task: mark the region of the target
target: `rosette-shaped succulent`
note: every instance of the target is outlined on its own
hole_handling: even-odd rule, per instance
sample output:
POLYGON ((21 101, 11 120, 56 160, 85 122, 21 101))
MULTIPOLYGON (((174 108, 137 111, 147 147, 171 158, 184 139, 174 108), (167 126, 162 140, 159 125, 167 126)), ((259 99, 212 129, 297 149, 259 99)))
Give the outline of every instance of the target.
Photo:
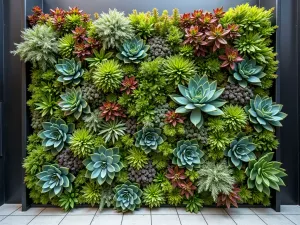
POLYGON ((106 149, 104 146, 100 146, 95 149, 94 153, 90 155, 90 157, 84 160, 83 163, 86 167, 87 171, 85 176, 91 179, 96 179, 100 186, 101 185, 106 182, 106 183, 111 184, 114 178, 116 173, 121 172, 119 171, 123 168, 123 164, 120 161, 119 149, 117 148, 106 149))
POLYGON ((64 167, 59 167, 58 165, 54 164, 52 165, 44 165, 42 169, 43 171, 41 172, 36 175, 39 180, 38 185, 42 187, 42 193, 50 192, 49 193, 49 195, 50 199, 55 196, 59 196, 65 189, 68 193, 72 191, 72 183, 75 179, 75 176, 70 173, 69 174, 69 169, 64 167))
POLYGON ((265 96, 266 97, 261 97, 257 94, 255 98, 250 100, 250 105, 246 106, 245 110, 249 117, 250 122, 254 124, 254 127, 257 132, 261 132, 264 129, 274 132, 274 130, 273 126, 281 126, 283 125, 279 122, 282 120, 288 115, 282 112, 281 111, 283 105, 274 103, 272 102, 272 98, 265 96))
POLYGON ((113 199, 114 203, 116 209, 120 211, 133 211, 137 208, 140 208, 141 202, 142 191, 139 188, 139 187, 129 182, 124 183, 126 184, 122 184, 115 187, 115 194, 113 199))
POLYGON ((244 136, 240 135, 232 142, 231 141, 230 147, 225 150, 224 155, 228 157, 230 157, 231 162, 238 168, 241 169, 242 165, 242 162, 248 162, 257 158, 253 152, 254 151, 256 146, 255 145, 252 141, 252 138, 248 136, 244 136))
POLYGON ((81 67, 81 62, 79 61, 77 62, 73 59, 59 59, 57 64, 55 66, 57 73, 60 75, 57 80, 65 85, 72 83, 73 85, 77 85, 81 82, 84 71, 81 67))
POLYGON ((203 117, 202 112, 206 113, 213 116, 223 115, 223 112, 218 108, 222 106, 227 102, 218 99, 224 90, 223 88, 218 90, 216 90, 217 85, 216 81, 209 83, 207 76, 201 77, 197 75, 189 81, 188 88, 182 85, 178 85, 179 90, 182 95, 175 94, 171 95, 172 100, 178 104, 182 107, 177 108, 175 112, 184 114, 191 112, 190 119, 193 124, 199 129, 203 124, 203 117))
POLYGON ((251 160, 245 172, 248 177, 248 182, 247 180, 248 188, 255 188, 259 191, 264 193, 269 196, 270 194, 270 188, 272 188, 278 191, 280 190, 279 185, 281 185, 286 186, 281 178, 288 175, 285 173, 285 169, 281 168, 280 169, 281 163, 276 161, 271 161, 273 157, 274 153, 270 152, 265 155, 258 160, 251 160))
POLYGON ((124 63, 140 63, 142 59, 144 59, 147 55, 147 51, 148 51, 150 46, 149 45, 145 45, 143 40, 139 38, 136 37, 132 39, 125 41, 119 48, 120 53, 116 54, 117 58, 124 61, 124 63))
POLYGON ((256 61, 252 59, 247 59, 247 58, 242 61, 243 62, 235 63, 233 72, 233 76, 229 76, 228 81, 231 83, 237 83, 242 87, 247 87, 248 83, 255 85, 261 86, 261 82, 260 78, 262 78, 266 75, 263 71, 262 73, 263 68, 262 66, 256 65, 256 61))
POLYGON ((134 135, 136 139, 135 146, 137 147, 141 147, 147 154, 151 152, 152 151, 156 151, 158 146, 164 142, 164 140, 162 136, 161 129, 157 128, 148 127, 144 127, 140 130, 134 135))
POLYGON ((42 145, 46 147, 45 150, 51 150, 52 153, 55 154, 59 152, 63 149, 66 144, 69 144, 72 136, 71 134, 72 134, 75 128, 75 124, 69 124, 67 125, 65 121, 61 119, 57 119, 53 118, 49 122, 45 122, 42 124, 44 131, 39 132, 38 136, 43 139, 42 145))
POLYGON ((195 168, 199 168, 200 166, 200 160, 204 155, 205 154, 201 151, 197 141, 195 140, 182 140, 177 142, 177 146, 173 151, 173 156, 172 163, 181 167, 187 168, 188 170, 192 170, 195 168))
POLYGON ((90 108, 88 104, 82 97, 82 92, 80 88, 78 86, 75 90, 74 86, 72 89, 67 88, 65 93, 61 95, 60 96, 62 100, 62 101, 58 103, 58 104, 65 113, 66 116, 73 114, 76 119, 79 119, 82 113, 89 114, 90 112, 90 108))

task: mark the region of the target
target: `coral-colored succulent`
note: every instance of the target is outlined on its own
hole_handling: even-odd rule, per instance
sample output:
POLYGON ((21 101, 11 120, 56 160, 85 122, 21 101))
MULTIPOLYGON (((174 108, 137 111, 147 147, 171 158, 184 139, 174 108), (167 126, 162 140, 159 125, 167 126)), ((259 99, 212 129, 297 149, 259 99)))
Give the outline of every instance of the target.
POLYGON ((198 20, 200 21, 202 26, 204 27, 202 28, 208 28, 208 26, 213 24, 217 22, 218 20, 218 19, 214 17, 212 13, 206 12, 202 14, 200 19, 198 20))
POLYGON ((217 206, 227 205, 225 206, 228 208, 230 208, 230 205, 232 205, 238 208, 238 201, 241 199, 239 195, 240 189, 235 186, 232 190, 229 195, 221 194, 219 194, 217 201, 217 206))
POLYGON ((230 31, 228 35, 228 38, 233 39, 234 39, 240 36, 239 32, 238 34, 239 29, 239 25, 235 24, 230 24, 226 27, 228 28, 226 29, 230 31))
POLYGON ((65 19, 63 15, 54 15, 54 16, 51 21, 52 21, 53 26, 58 30, 60 30, 63 26, 65 22, 65 19))
POLYGON ((180 194, 182 195, 186 195, 185 196, 188 200, 189 198, 190 197, 194 195, 194 191, 197 189, 190 180, 186 180, 188 181, 181 182, 179 185, 179 186, 181 190, 180 194))
POLYGON ((121 91, 126 91, 124 92, 128 95, 132 93, 134 89, 135 90, 137 88, 138 84, 137 79, 136 81, 134 76, 128 78, 127 75, 122 82, 121 84, 122 86, 120 90, 121 91))
POLYGON ((123 117, 125 118, 126 116, 123 111, 123 110, 119 104, 112 102, 104 102, 102 106, 100 107, 101 113, 101 117, 105 118, 106 121, 113 120, 117 119, 115 118, 118 117, 123 117))
POLYGON ((194 11, 191 16, 191 20, 193 21, 193 24, 199 24, 199 21, 203 14, 203 10, 194 10, 194 11))
POLYGON ((36 25, 39 19, 39 18, 43 13, 42 14, 42 9, 38 6, 36 6, 32 8, 32 10, 33 14, 28 16, 28 20, 30 25, 32 26, 36 25))
POLYGON ((180 22, 181 27, 186 28, 191 26, 192 25, 191 14, 189 13, 183 13, 185 14, 181 15, 180 22))
POLYGON ((214 9, 213 8, 214 16, 219 19, 223 17, 225 13, 223 10, 223 7, 214 9))
POLYGON ((227 45, 226 36, 229 34, 230 30, 223 29, 222 25, 220 24, 219 24, 216 26, 213 25, 210 30, 211 31, 206 31, 205 35, 206 34, 207 35, 208 43, 213 46, 213 52, 214 52, 218 49, 219 49, 223 46, 227 45))
POLYGON ((64 12, 66 11, 62 9, 57 7, 57 8, 54 9, 50 9, 51 16, 64 16, 66 12, 64 12))
POLYGON ((199 27, 197 26, 191 26, 190 28, 186 28, 185 31, 186 32, 185 36, 186 40, 182 43, 187 44, 189 44, 193 46, 195 50, 195 54, 198 56, 205 56, 205 55, 207 51, 204 46, 207 45, 207 42, 203 41, 205 40, 205 35, 201 32, 199 31, 199 27))
POLYGON ((239 55, 238 50, 234 49, 230 47, 227 47, 225 50, 225 55, 220 55, 219 58, 224 61, 221 65, 221 67, 228 67, 232 69, 233 71, 234 67, 234 63, 243 61, 243 58, 239 55))
POLYGON ((76 54, 78 58, 82 61, 83 60, 87 57, 91 55, 91 52, 89 48, 86 48, 86 45, 83 43, 79 43, 75 44, 74 54, 76 54))
POLYGON ((70 7, 69 6, 69 11, 67 12, 68 14, 79 15, 84 11, 82 10, 81 10, 77 7, 72 7, 74 8, 70 7))
POLYGON ((175 111, 169 111, 164 115, 166 116, 165 121, 166 123, 171 124, 175 127, 177 124, 178 123, 184 123, 184 119, 186 118, 182 117, 179 113, 178 115, 175 111))
POLYGON ((179 167, 177 166, 173 167, 169 167, 168 170, 168 174, 167 172, 166 176, 171 182, 173 187, 180 187, 180 184, 183 183, 186 178, 187 178, 185 174, 185 170, 183 169, 179 169, 179 167))
POLYGON ((73 38, 78 42, 84 41, 86 37, 86 29, 82 27, 76 27, 75 30, 72 31, 73 35, 73 38))

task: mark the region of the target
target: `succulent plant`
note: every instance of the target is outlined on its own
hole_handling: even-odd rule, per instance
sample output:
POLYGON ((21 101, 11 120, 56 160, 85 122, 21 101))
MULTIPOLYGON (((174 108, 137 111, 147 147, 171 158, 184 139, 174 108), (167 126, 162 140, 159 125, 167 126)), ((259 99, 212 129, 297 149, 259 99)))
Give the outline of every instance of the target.
POLYGON ((97 109, 94 110, 94 111, 87 115, 83 117, 83 120, 85 124, 85 126, 89 131, 90 132, 98 133, 99 132, 101 127, 102 119, 100 116, 100 111, 97 109))
POLYGON ((159 105, 154 108, 154 117, 153 121, 154 125, 160 128, 162 128, 165 124, 166 116, 167 112, 171 110, 171 109, 168 103, 163 104, 159 105))
POLYGON ((75 90, 74 86, 72 89, 67 88, 65 93, 60 96, 62 100, 58 104, 61 108, 62 111, 64 111, 66 116, 73 114, 74 114, 74 117, 78 120, 80 117, 82 113, 89 114, 90 112, 90 108, 88 104, 82 97, 82 92, 79 86, 75 90))
POLYGON ((181 195, 186 197, 186 199, 188 199, 194 195, 194 191, 198 188, 189 180, 181 182, 179 188, 180 186, 181 191, 180 192, 181 195))
POLYGON ((83 163, 86 167, 87 171, 86 172, 86 177, 92 179, 97 179, 98 184, 101 185, 105 183, 111 184, 116 174, 123 168, 123 164, 120 161, 119 149, 117 148, 106 149, 103 145, 99 147, 95 148, 94 153, 89 156, 88 158, 83 161, 83 163))
POLYGON ((186 141, 181 140, 177 142, 177 147, 174 149, 173 154, 173 158, 172 163, 181 167, 187 168, 188 170, 192 170, 200 167, 200 160, 204 155, 205 154, 201 151, 197 141, 196 140, 186 141))
POLYGON ((257 132, 261 132, 264 129, 274 132, 274 130, 273 126, 281 126, 283 125, 279 122, 282 120, 288 115, 282 112, 281 111, 281 110, 283 106, 281 104, 277 104, 272 102, 272 98, 266 96, 262 97, 258 95, 256 95, 254 101, 252 98, 250 101, 250 105, 246 106, 245 110, 249 117, 250 122, 254 124, 254 127, 257 132))
POLYGON ((68 193, 72 191, 72 183, 75 179, 75 176, 70 173, 69 174, 69 169, 64 167, 59 167, 58 165, 54 164, 52 165, 44 165, 41 172, 36 175, 39 180, 38 185, 42 187, 42 193, 49 193, 49 197, 50 199, 57 195, 58 196, 60 196, 65 189, 68 193))
POLYGON ((257 158, 253 152, 255 149, 255 145, 252 141, 252 138, 248 136, 244 136, 240 135, 232 142, 231 141, 230 147, 225 150, 224 153, 225 156, 230 157, 230 161, 238 168, 241 169, 242 165, 242 162, 248 162, 257 158))
POLYGON ((72 34, 67 34, 60 38, 59 41, 58 46, 59 54, 64 58, 72 58, 74 50, 75 41, 72 34))
POLYGON ((41 116, 43 117, 47 115, 48 115, 52 116, 54 113, 54 111, 58 109, 57 102, 57 98, 52 96, 53 95, 42 95, 39 100, 40 101, 34 104, 38 107, 34 108, 37 110, 40 110, 42 114, 41 116))
POLYGON ((106 93, 108 92, 112 92, 119 89, 120 86, 123 78, 123 75, 119 64, 114 60, 107 60, 98 65, 95 69, 93 74, 93 78, 95 86, 99 89, 106 93))
POLYGON ((68 211, 74 208, 76 204, 76 203, 80 202, 78 200, 78 193, 74 192, 68 193, 70 192, 64 192, 59 198, 58 203, 59 201, 59 206, 65 210, 66 211, 68 211))
POLYGON ((273 158, 274 154, 275 153, 271 152, 266 154, 257 160, 251 160, 248 165, 248 166, 245 171, 245 172, 248 177, 247 184, 248 184, 248 188, 256 188, 258 191, 263 192, 267 195, 270 196, 270 188, 274 189, 278 191, 280 190, 279 186, 281 185, 286 186, 281 178, 288 175, 285 173, 285 169, 281 168, 281 163, 276 161, 271 161, 273 158))
MULTIPOLYGON (((151 161, 147 161, 149 162, 145 165, 144 165, 139 169, 135 169, 134 167, 130 166, 128 170, 129 172, 129 180, 132 182, 137 183, 141 185, 141 187, 144 187, 152 183, 154 178, 156 174, 156 170, 153 166, 151 161)), ((130 162, 129 165, 131 165, 130 162)))
POLYGON ((77 62, 73 59, 59 59, 57 64, 55 66, 57 73, 60 75, 57 80, 60 82, 63 82, 64 85, 70 84, 77 85, 81 82, 84 71, 81 67, 81 61, 77 62))
POLYGON ((232 190, 228 195, 220 193, 217 200, 217 206, 221 206, 224 205, 229 209, 231 205, 236 206, 234 207, 238 208, 238 201, 242 200, 241 199, 240 195, 239 197, 240 188, 234 186, 232 190))
POLYGON ((193 125, 190 121, 191 120, 185 120, 184 123, 185 134, 185 138, 189 140, 194 139, 198 140, 199 141, 204 145, 206 145, 208 140, 207 141, 208 137, 207 128, 206 128, 203 126, 199 129, 193 125))
POLYGON ((226 68, 230 68, 230 69, 234 70, 235 66, 235 62, 236 63, 243 61, 243 58, 239 55, 238 50, 228 47, 225 49, 225 53, 224 55, 220 55, 219 58, 224 61, 223 62, 221 66, 222 67, 226 68))
POLYGON ((173 124, 171 125, 175 127, 178 123, 182 123, 183 125, 184 121, 185 118, 183 117, 179 114, 178 114, 174 111, 169 111, 166 113, 166 117, 165 122, 169 124, 173 124))
POLYGON ((224 90, 224 89, 215 90, 217 86, 216 81, 209 83, 207 76, 201 76, 196 75, 194 78, 190 79, 188 87, 182 86, 183 85, 178 85, 179 90, 182 95, 175 94, 171 95, 172 100, 182 107, 177 108, 175 112, 185 114, 191 112, 190 119, 193 124, 199 129, 203 124, 203 117, 202 112, 206 113, 210 115, 215 116, 221 115, 224 113, 218 108, 222 106, 227 102, 218 99, 224 90))
POLYGON ((104 138, 106 143, 112 141, 113 144, 117 141, 119 137, 125 135, 126 125, 122 121, 116 120, 113 120, 109 121, 103 121, 101 124, 101 128, 99 134, 101 136, 104 138))
POLYGON ((243 88, 247 87, 248 83, 255 85, 261 86, 261 82, 260 78, 262 78, 266 75, 263 71, 263 67, 258 65, 256 65, 256 61, 252 59, 245 58, 242 62, 236 63, 235 64, 233 72, 233 76, 229 76, 228 81, 231 83, 237 83, 243 88))
POLYGON ((93 109, 99 108, 100 104, 101 105, 103 101, 104 103, 105 98, 104 94, 99 91, 95 85, 96 84, 94 84, 90 82, 83 82, 83 85, 81 86, 82 94, 83 99, 85 99, 91 107, 93 109))
POLYGON ((227 45, 228 44, 226 40, 227 36, 230 32, 230 30, 226 29, 223 28, 221 24, 216 25, 212 25, 210 29, 210 31, 206 31, 205 33, 208 37, 207 36, 208 42, 208 44, 213 46, 213 52, 214 52, 222 47, 227 45))
POLYGON ((84 59, 89 63, 89 67, 92 68, 97 66, 101 63, 111 58, 112 58, 113 54, 113 52, 110 52, 106 53, 104 48, 102 48, 100 49, 102 50, 98 51, 94 49, 93 51, 94 57, 86 58, 84 59))
POLYGON ((134 76, 130 77, 125 77, 121 84, 122 86, 120 90, 120 91, 124 92, 123 91, 128 95, 130 94, 135 90, 136 90, 138 85, 138 81, 137 80, 136 81, 134 76))
POLYGON ((145 45, 143 40, 136 37, 135 38, 128 40, 127 40, 119 47, 119 51, 121 51, 115 56, 119 59, 124 61, 124 63, 140 63, 147 55, 147 51, 148 51, 150 47, 149 45, 145 45))
POLYGON ((148 206, 151 208, 155 207, 159 207, 161 204, 165 203, 165 199, 164 192, 163 192, 158 184, 151 184, 144 188, 143 193, 143 202, 148 206))
MULTIPOLYGON (((148 158, 145 152, 140 149, 133 147, 129 150, 128 151, 128 155, 126 156, 126 160, 127 160, 129 165, 130 165, 129 171, 131 171, 130 167, 131 168, 138 170, 141 170, 148 162, 148 158)), ((135 175, 134 173, 133 175, 135 175)), ((139 183, 138 181, 137 183, 139 183)))
POLYGON ((113 120, 114 120, 119 117, 121 117, 125 118, 126 116, 123 111, 123 110, 119 104, 114 102, 104 102, 102 106, 100 107, 101 113, 100 117, 105 118, 106 121, 113 120))
POLYGON ((165 58, 171 55, 171 50, 170 46, 169 46, 164 38, 157 36, 153 37, 148 39, 148 43, 150 46, 148 57, 149 60, 153 60, 158 57, 165 58))
POLYGON ((95 143, 94 140, 95 138, 87 129, 83 128, 82 129, 78 129, 74 131, 72 138, 71 136, 70 144, 70 148, 74 154, 74 155, 79 157, 83 159, 87 157, 91 153, 92 153, 95 146, 94 147, 95 143))
POLYGON ((195 196, 195 195, 191 197, 183 202, 186 206, 186 211, 189 212, 194 213, 198 213, 203 206, 204 202, 204 201, 197 196, 195 196))
POLYGON ((51 150, 51 152, 55 154, 59 152, 63 149, 65 145, 69 144, 72 136, 72 134, 75 128, 75 124, 69 124, 67 125, 65 121, 61 119, 57 119, 53 118, 49 122, 45 122, 42 124, 44 131, 39 132, 38 136, 43 139, 42 145, 46 147, 45 149, 46 151, 51 150))
POLYGON ((75 175, 79 172, 79 170, 83 168, 82 159, 81 161, 78 157, 74 156, 73 152, 69 149, 65 149, 56 156, 56 160, 57 160, 60 167, 64 167, 68 168, 71 173, 75 175))
POLYGON ((220 98, 225 100, 230 103, 235 105, 237 104, 243 106, 249 104, 251 98, 255 97, 251 88, 247 87, 244 88, 238 85, 234 84, 227 84, 224 91, 221 96, 220 98))
POLYGON ((165 176, 171 181, 173 187, 180 187, 181 183, 187 178, 185 174, 185 170, 183 169, 179 169, 179 167, 177 166, 173 167, 168 167, 168 172, 165 176))
POLYGON ((33 111, 31 115, 31 127, 36 130, 41 130, 43 129, 42 125, 43 121, 42 117, 38 111, 33 111))
POLYGON ((136 133, 137 129, 137 123, 136 119, 132 118, 127 118, 126 123, 126 128, 127 126, 126 132, 129 134, 134 135, 136 133))
POLYGON ((135 142, 135 146, 137 147, 141 147, 147 154, 151 152, 152 151, 156 151, 158 146, 164 142, 164 140, 161 133, 161 129, 157 128, 148 127, 144 127, 140 130, 134 135, 136 140, 135 142))
POLYGON ((133 211, 138 208, 140 208, 142 192, 137 185, 132 184, 129 182, 124 183, 126 184, 121 184, 115 187, 114 204, 116 209, 120 211, 133 211))

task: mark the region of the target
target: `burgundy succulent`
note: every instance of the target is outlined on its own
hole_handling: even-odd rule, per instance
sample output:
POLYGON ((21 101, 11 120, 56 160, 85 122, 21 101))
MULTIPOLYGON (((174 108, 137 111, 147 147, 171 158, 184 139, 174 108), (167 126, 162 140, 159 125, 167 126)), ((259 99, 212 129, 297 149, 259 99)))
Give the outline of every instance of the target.
POLYGON ((232 205, 238 208, 238 201, 241 200, 240 195, 239 197, 240 188, 234 186, 232 190, 229 195, 221 194, 219 194, 217 201, 217 206, 227 205, 225 206, 228 208, 230 208, 230 205, 232 205))
POLYGON ((101 117, 105 118, 106 121, 113 120, 117 119, 115 118, 118 117, 123 117, 125 118, 126 116, 123 111, 123 110, 119 104, 112 102, 104 102, 102 106, 100 107, 101 113, 101 117))
POLYGON ((207 42, 205 42, 205 35, 201 32, 199 31, 199 27, 197 26, 191 26, 190 28, 186 28, 185 30, 186 34, 185 35, 185 39, 184 44, 189 44, 193 46, 195 50, 195 54, 198 56, 205 56, 205 55, 207 51, 204 46, 207 45, 207 42))
POLYGON ((228 28, 226 29, 230 31, 228 35, 228 38, 233 39, 234 39, 240 36, 239 32, 238 34, 239 29, 239 25, 235 24, 230 24, 226 27, 228 28))
POLYGON ((28 16, 28 20, 30 25, 32 26, 36 25, 39 20, 39 17, 43 14, 42 9, 38 6, 36 6, 32 8, 32 10, 33 14, 28 16))
POLYGON ((122 82, 121 84, 122 86, 120 90, 121 91, 126 91, 124 92, 128 95, 132 93, 134 89, 135 90, 137 88, 138 84, 137 79, 136 81, 134 76, 133 76, 129 78, 126 76, 122 82))
POLYGON ((168 168, 168 172, 165 176, 171 181, 173 187, 180 187, 181 183, 183 183, 187 177, 186 177, 184 169, 179 169, 179 167, 177 166, 173 166, 168 168))
POLYGON ((171 124, 175 127, 177 124, 178 123, 184 123, 184 119, 186 118, 182 117, 179 113, 178 115, 175 111, 168 111, 165 116, 166 116, 165 121, 166 123, 171 124))
POLYGON ((210 30, 211 31, 206 31, 207 39, 209 44, 213 46, 213 52, 215 52, 218 48, 219 50, 222 46, 226 46, 227 45, 226 36, 229 34, 230 30, 223 29, 222 25, 220 24, 219 24, 216 26, 213 25, 210 30))
POLYGON ((221 67, 228 67, 232 69, 233 71, 234 67, 234 63, 243 61, 243 58, 239 55, 238 50, 234 49, 230 47, 227 47, 225 50, 225 55, 220 55, 219 58, 224 61, 223 62, 221 65, 221 67))
POLYGON ((180 194, 185 196, 188 199, 192 196, 194 195, 194 191, 197 189, 190 180, 186 180, 188 181, 184 181, 179 184, 179 186, 181 190, 180 194))

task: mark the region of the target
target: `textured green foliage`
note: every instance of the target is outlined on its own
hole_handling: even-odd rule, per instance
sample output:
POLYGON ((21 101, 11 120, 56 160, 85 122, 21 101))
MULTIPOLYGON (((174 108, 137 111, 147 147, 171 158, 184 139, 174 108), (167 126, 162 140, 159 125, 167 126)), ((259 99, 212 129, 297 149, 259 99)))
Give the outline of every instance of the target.
POLYGON ((103 121, 100 125, 100 130, 99 135, 100 135, 105 139, 105 143, 110 142, 115 143, 119 138, 121 136, 125 135, 126 126, 124 125, 126 124, 121 121, 115 120, 112 120, 108 121, 103 121))
POLYGON ((267 130, 263 130, 262 132, 258 133, 254 133, 253 137, 253 141, 256 146, 256 150, 259 151, 271 151, 278 148, 279 142, 274 133, 267 130))
POLYGON ((270 194, 270 188, 274 189, 278 191, 280 190, 279 186, 281 185, 286 186, 281 178, 282 177, 287 176, 284 169, 280 167, 282 163, 274 161, 271 161, 273 157, 274 153, 268 153, 264 155, 264 156, 257 160, 251 160, 245 172, 247 174, 248 178, 248 179, 247 183, 249 188, 255 188, 259 191, 264 193, 269 196, 270 194))
POLYGON ((167 200, 168 204, 172 205, 177 206, 181 204, 184 198, 181 194, 179 189, 173 189, 172 191, 168 192, 167 196, 167 200))
POLYGON ((67 192, 63 193, 60 197, 58 203, 59 201, 59 206, 65 210, 66 211, 68 211, 74 208, 76 203, 80 202, 78 200, 78 194, 77 192, 73 192, 69 193, 70 192, 67 192))
POLYGON ((118 89, 119 89, 123 76, 120 66, 115 60, 107 60, 98 65, 95 69, 93 75, 93 80, 96 87, 104 92, 112 92, 118 89))
POLYGON ((119 51, 121 51, 116 55, 118 59, 119 59, 124 61, 124 63, 140 63, 147 55, 147 51, 148 51, 150 47, 149 45, 145 45, 143 40, 136 37, 134 38, 126 41, 119 47, 119 51))
POLYGON ((128 151, 128 155, 126 157, 130 166, 138 170, 142 168, 144 168, 142 167, 148 163, 148 158, 145 152, 137 148, 134 148, 134 147, 128 151))
POLYGON ((18 54, 22 60, 26 62, 30 62, 36 67, 40 67, 44 72, 48 68, 52 66, 56 63, 56 55, 58 52, 58 48, 57 35, 55 31, 50 27, 46 25, 37 25, 31 29, 27 29, 23 31, 21 36, 23 40, 23 42, 19 44, 15 44, 16 46, 16 50, 12 52, 14 55, 18 54))
POLYGON ((243 136, 241 135, 236 138, 224 152, 225 156, 230 157, 231 162, 238 168, 241 169, 242 165, 242 162, 248 162, 257 158, 253 152, 255 150, 255 146, 253 142, 252 143, 252 138, 248 136, 243 136))
POLYGON ((95 110, 89 114, 83 117, 83 119, 85 123, 85 127, 91 132, 97 133, 100 130, 101 126, 102 118, 100 116, 100 111, 97 109, 95 110))
POLYGON ((137 12, 136 10, 132 10, 134 11, 130 14, 129 15, 130 22, 137 34, 138 35, 142 37, 143 39, 147 39, 148 36, 149 38, 154 31, 154 19, 150 12, 145 13, 143 12, 137 12))
POLYGON ((72 183, 75 179, 75 176, 69 173, 69 169, 64 167, 59 167, 58 165, 54 164, 52 165, 44 165, 41 172, 36 175, 39 180, 38 185, 42 187, 42 193, 49 193, 49 197, 50 199, 57 195, 60 196, 65 189, 68 193, 72 191, 72 183))
POLYGON ((86 159, 83 162, 87 169, 86 176, 87 177, 91 179, 97 179, 98 184, 101 185, 106 182, 106 183, 111 184, 116 174, 117 173, 123 168, 123 164, 120 161, 119 149, 117 148, 107 149, 103 146, 102 146, 95 148, 95 150, 93 154, 92 154, 86 159))
POLYGON ((151 208, 155 207, 159 207, 161 204, 165 203, 165 198, 164 193, 158 184, 150 184, 150 185, 146 187, 143 191, 143 202, 148 206, 151 208))
POLYGON ((184 203, 186 206, 186 211, 189 212, 196 213, 200 212, 201 208, 203 207, 204 201, 195 195, 184 201, 184 203))
POLYGON ((73 134, 70 141, 70 148, 74 155, 79 157, 83 159, 93 152, 95 145, 94 147, 95 142, 94 141, 95 137, 86 129, 82 128, 84 129, 77 129, 73 134))
POLYGON ((47 115, 48 115, 52 116, 54 113, 54 111, 58 109, 57 102, 56 98, 55 100, 51 95, 42 95, 39 101, 40 102, 35 103, 36 107, 36 110, 40 110, 42 114, 42 118, 43 117, 47 115))
POLYGON ((63 82, 64 85, 70 84, 77 85, 81 82, 84 71, 81 67, 81 62, 77 62, 73 59, 69 60, 70 59, 59 59, 57 64, 55 66, 56 69, 58 74, 60 75, 57 80, 60 82, 63 82))
POLYGON ((172 100, 182 107, 177 108, 175 112, 178 113, 191 113, 190 118, 191 122, 197 127, 200 128, 203 124, 204 121, 202 113, 203 112, 213 116, 223 115, 223 112, 218 108, 225 104, 225 102, 218 99, 224 90, 222 89, 216 90, 217 85, 215 81, 211 83, 209 83, 207 76, 201 77, 197 75, 191 79, 190 79, 188 87, 182 86, 183 85, 178 85, 179 90, 182 95, 175 94, 171 95, 172 100))
POLYGON ((139 188, 139 187, 129 182, 124 183, 126 184, 121 184, 115 187, 114 204, 115 208, 120 211, 133 211, 137 208, 140 208, 141 202, 142 191, 139 188))
POLYGON ((173 154, 173 158, 172 163, 178 165, 179 167, 183 167, 186 168, 191 171, 194 169, 199 168, 201 163, 200 159, 204 156, 204 153, 201 151, 197 141, 193 140, 189 141, 190 140, 184 141, 183 140, 177 142, 177 147, 174 149, 173 154))
POLYGON ((111 58, 112 58, 113 54, 113 52, 108 52, 106 53, 104 48, 100 48, 102 49, 100 51, 94 50, 93 49, 93 53, 94 57, 86 58, 84 59, 89 63, 89 67, 92 68, 93 68, 99 65, 100 63, 105 61, 111 58))
POLYGON ((59 39, 58 46, 59 54, 64 58, 72 58, 73 54, 75 47, 74 49, 75 43, 75 39, 74 39, 72 34, 66 34, 61 38, 59 39))
POLYGON ((118 12, 116 9, 112 10, 110 8, 108 13, 102 13, 99 18, 95 21, 93 22, 93 26, 94 32, 96 37, 99 37, 102 43, 104 48, 111 48, 115 47, 119 45, 125 41, 133 37, 133 30, 129 19, 125 17, 123 12, 118 12))
POLYGON ((50 122, 46 122, 42 123, 44 131, 39 132, 39 137, 43 139, 42 145, 45 146, 45 151, 51 150, 52 153, 55 154, 59 152, 64 148, 65 144, 69 144, 71 139, 72 134, 74 130, 74 124, 66 124, 65 120, 52 118, 50 122))
POLYGON ((83 203, 91 204, 93 206, 96 204, 100 203, 101 197, 101 189, 98 183, 91 181, 93 182, 88 182, 83 184, 81 192, 82 195, 80 197, 80 202, 83 203))
POLYGON ((250 105, 245 107, 245 110, 249 116, 249 119, 251 123, 253 123, 254 127, 257 132, 261 132, 264 129, 274 132, 274 130, 273 126, 281 126, 283 125, 279 122, 282 120, 288 115, 282 112, 281 111, 281 110, 283 106, 281 104, 277 104, 272 102, 272 98, 268 97, 261 97, 258 95, 256 95, 254 101, 252 98, 250 101, 250 105))
POLYGON ((247 122, 247 115, 244 110, 240 106, 232 105, 228 105, 223 108, 224 115, 223 116, 223 120, 227 129, 231 131, 233 131, 237 132, 244 128, 246 126, 247 122))

